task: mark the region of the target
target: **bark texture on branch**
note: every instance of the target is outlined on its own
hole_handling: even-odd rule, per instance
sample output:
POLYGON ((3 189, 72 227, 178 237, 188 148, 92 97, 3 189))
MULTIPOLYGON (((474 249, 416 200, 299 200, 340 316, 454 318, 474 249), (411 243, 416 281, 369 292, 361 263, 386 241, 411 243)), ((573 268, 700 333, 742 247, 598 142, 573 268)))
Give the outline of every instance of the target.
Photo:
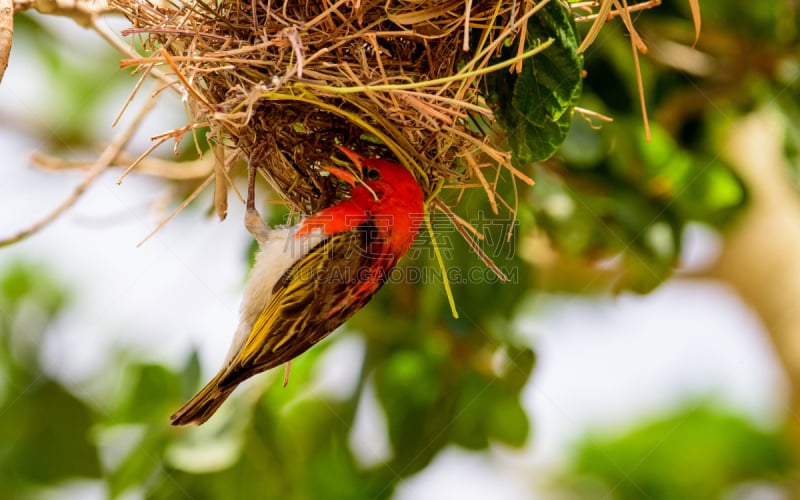
POLYGON ((13 28, 13 21, 14 9, 13 0, 0 0, 0 83, 2 80, 3 76, 8 64, 12 42, 13 28))

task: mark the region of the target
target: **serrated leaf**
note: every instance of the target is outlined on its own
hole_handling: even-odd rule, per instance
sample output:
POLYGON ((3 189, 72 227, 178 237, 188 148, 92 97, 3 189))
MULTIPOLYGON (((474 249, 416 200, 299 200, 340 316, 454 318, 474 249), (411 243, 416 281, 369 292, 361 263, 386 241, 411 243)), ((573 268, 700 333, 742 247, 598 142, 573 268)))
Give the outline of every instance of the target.
MULTIPOLYGON (((517 165, 546 159, 553 155, 563 142, 569 129, 573 107, 581 94, 583 59, 577 54, 578 40, 576 28, 571 14, 560 2, 550 1, 530 19, 526 28, 524 45, 526 50, 532 49, 551 39, 553 44, 535 56, 524 61, 520 74, 497 71, 487 76, 488 100, 495 107, 496 120, 507 133, 513 156, 512 161, 517 165)), ((502 59, 513 57, 517 49, 514 45, 503 49, 502 59)))

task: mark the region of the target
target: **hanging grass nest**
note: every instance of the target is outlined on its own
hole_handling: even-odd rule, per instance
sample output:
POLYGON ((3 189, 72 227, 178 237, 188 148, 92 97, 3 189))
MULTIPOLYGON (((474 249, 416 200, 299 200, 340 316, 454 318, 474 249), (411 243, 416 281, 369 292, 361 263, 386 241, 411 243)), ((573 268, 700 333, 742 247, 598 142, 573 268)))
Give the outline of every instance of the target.
POLYGON ((394 159, 413 171, 428 196, 443 188, 483 187, 496 208, 495 190, 500 179, 533 182, 511 165, 510 155, 491 141, 493 116, 484 99, 483 78, 494 71, 508 72, 536 51, 524 46, 526 22, 544 2, 484 0, 329 0, 275 0, 175 1, 163 4, 142 0, 111 0, 113 5, 124 12, 134 27, 124 33, 139 35, 145 56, 122 63, 142 70, 165 69, 182 93, 193 123, 173 134, 177 137, 207 125, 211 144, 225 148, 227 158, 243 157, 250 166, 258 168, 281 197, 305 214, 336 202, 340 194, 331 180, 319 174, 319 167, 338 161, 337 143, 366 155, 394 159), (498 57, 502 48, 513 49, 512 57, 498 57))

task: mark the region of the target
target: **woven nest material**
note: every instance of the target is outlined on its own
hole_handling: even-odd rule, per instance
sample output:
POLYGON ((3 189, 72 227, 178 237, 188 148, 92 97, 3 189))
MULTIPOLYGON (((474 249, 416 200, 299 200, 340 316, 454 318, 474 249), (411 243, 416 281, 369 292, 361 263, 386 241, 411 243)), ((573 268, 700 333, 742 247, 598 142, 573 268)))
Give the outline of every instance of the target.
POLYGON ((112 4, 124 12, 134 27, 126 33, 139 33, 146 56, 128 63, 144 69, 168 65, 183 93, 194 123, 186 130, 208 125, 210 141, 229 150, 263 172, 275 190, 301 212, 313 212, 336 201, 341 195, 330 179, 318 174, 320 165, 330 165, 337 156, 336 144, 343 144, 367 156, 392 158, 411 169, 428 195, 436 194, 441 187, 484 187, 491 197, 499 178, 528 180, 510 166, 508 154, 491 144, 492 115, 483 102, 480 79, 490 70, 507 71, 514 61, 498 64, 494 58, 503 44, 519 43, 516 37, 535 5, 533 1, 466 0, 232 0, 172 2, 162 5, 143 0, 112 0, 112 4))

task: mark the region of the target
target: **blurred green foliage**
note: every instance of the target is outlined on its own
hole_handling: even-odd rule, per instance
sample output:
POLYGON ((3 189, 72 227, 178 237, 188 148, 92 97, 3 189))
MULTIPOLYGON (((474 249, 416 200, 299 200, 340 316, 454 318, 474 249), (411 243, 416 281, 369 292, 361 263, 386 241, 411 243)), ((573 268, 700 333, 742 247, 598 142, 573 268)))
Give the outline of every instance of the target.
MULTIPOLYGON (((46 82, 45 95, 28 108, 29 113, 24 116, 16 117, 15 125, 41 135, 40 139, 55 151, 68 151, 77 147, 97 147, 99 132, 107 130, 107 125, 99 123, 103 112, 125 87, 132 85, 133 79, 125 72, 109 70, 119 67, 119 54, 104 44, 89 44, 72 41, 59 27, 59 23, 68 24, 73 22, 66 18, 56 19, 24 13, 14 16, 14 46, 32 49, 36 57, 26 63, 30 78, 42 77, 39 81, 46 82)), ((12 66, 9 71, 23 71, 12 66)))
POLYGON ((564 144, 554 157, 533 167, 536 185, 529 197, 536 221, 561 257, 552 274, 583 277, 577 282, 569 278, 548 280, 547 286, 564 290, 630 290, 646 293, 670 276, 682 249, 682 233, 687 224, 697 222, 724 230, 747 205, 747 189, 720 154, 720 139, 739 116, 761 106, 772 107, 786 118, 786 150, 789 157, 800 151, 797 126, 800 65, 797 49, 798 20, 789 2, 775 1, 759 2, 702 2, 703 30, 698 47, 705 58, 688 63, 686 54, 672 53, 674 41, 689 47, 695 36, 689 13, 689 2, 671 2, 636 17, 636 27, 651 46, 652 57, 639 56, 651 130, 650 142, 645 140, 629 38, 621 23, 608 23, 585 55, 586 77, 579 106, 613 117, 614 123, 599 125, 599 121, 576 113, 564 144))
POLYGON ((193 355, 182 370, 138 362, 123 355, 109 363, 108 371, 123 366, 120 379, 103 397, 87 400, 74 394, 49 375, 39 361, 37 347, 46 341, 49 325, 56 320, 67 295, 39 266, 17 265, 0 278, 0 367, 4 370, 0 416, 0 498, 20 498, 41 488, 80 478, 100 481, 111 498, 132 491, 144 491, 148 498, 172 498, 188 495, 192 498, 387 498, 399 480, 424 468, 443 447, 452 443, 483 450, 493 441, 520 446, 527 438, 528 422, 518 397, 533 368, 533 353, 527 348, 500 348, 500 342, 476 324, 463 338, 455 338, 447 328, 426 322, 424 315, 404 314, 393 322, 377 319, 383 308, 420 307, 427 295, 419 293, 425 283, 402 284, 388 289, 353 322, 367 333, 367 345, 357 389, 343 399, 323 395, 309 396, 306 389, 313 382, 316 364, 330 343, 323 343, 293 365, 291 385, 283 389, 275 376, 251 385, 210 423, 199 429, 171 429, 167 417, 199 384, 199 362, 193 355), (348 442, 365 385, 372 384, 386 415, 392 455, 386 464, 360 467, 348 442))
POLYGON ((55 483, 77 476, 97 476, 100 468, 98 457, 94 449, 87 441, 89 431, 96 418, 96 412, 57 382, 44 373, 39 365, 39 346, 46 336, 49 325, 64 305, 67 297, 65 291, 53 281, 43 267, 16 265, 4 270, 0 280, 0 498, 15 498, 30 485, 55 483))
MULTIPOLYGON (((699 47, 714 63, 710 70, 692 73, 675 67, 676 60, 640 58, 653 138, 645 142, 628 36, 617 22, 608 23, 583 60, 574 54, 576 26, 553 31, 562 7, 551 1, 549 22, 532 26, 529 46, 551 36, 558 40, 547 60, 548 81, 531 80, 531 61, 522 76, 499 78, 490 85, 517 164, 530 171, 538 184, 532 189, 515 186, 508 177, 498 180, 505 200, 520 199, 517 222, 492 214, 485 196, 477 190, 462 199, 458 209, 488 237, 478 243, 513 280, 501 284, 453 230, 437 230, 437 240, 454 275, 450 279, 461 319, 453 319, 426 233, 398 269, 416 278, 391 282, 347 325, 365 340, 356 388, 348 395, 308 394, 318 363, 342 332, 307 353, 293 365, 289 387, 280 388, 280 374, 265 375, 241 388, 214 419, 199 429, 170 429, 167 416, 201 384, 199 359, 194 354, 179 368, 149 364, 121 352, 97 378, 120 373, 114 387, 94 396, 64 385, 41 365, 39 349, 68 300, 68 293, 37 265, 20 265, 0 270, 0 498, 29 498, 46 489, 80 478, 100 484, 109 497, 184 498, 388 498, 401 480, 425 468, 446 445, 482 451, 495 442, 517 447, 528 441, 532 429, 519 397, 536 363, 533 351, 517 338, 512 316, 530 290, 543 288, 589 292, 608 289, 647 292, 665 281, 678 261, 685 226, 696 221, 723 230, 747 205, 747 188, 721 158, 719 137, 738 117, 758 107, 772 106, 786 118, 786 150, 788 157, 800 157, 797 16, 789 16, 789 2, 703 1, 703 35, 699 47), (373 391, 386 420, 390 454, 380 463, 362 465, 349 444, 355 418, 367 390, 373 391), (557 257, 555 263, 540 264, 528 237, 533 222, 557 257), (581 106, 615 118, 607 125, 571 111, 579 91, 581 106), (554 157, 533 166, 526 163, 555 153, 554 157), (549 107, 537 109, 538 100, 549 101, 549 107), (553 121, 540 120, 544 108, 553 121)), ((627 487, 635 484, 654 498, 713 498, 740 481, 775 478, 786 471, 788 460, 777 435, 758 431, 736 418, 700 408, 660 421, 617 440, 585 445, 572 472, 602 478, 624 498, 642 498, 627 487)), ((47 102, 59 103, 52 120, 53 147, 94 143, 93 113, 108 93, 130 86, 130 79, 116 77, 117 57, 108 53, 86 65, 69 63, 55 33, 31 16, 18 16, 16 43, 32 43, 46 66, 54 89, 47 102)), ((653 44, 674 39, 688 47, 694 38, 687 2, 670 2, 640 15, 636 24, 653 44)), ((450 227, 437 218, 435 227, 450 227)))
POLYGON ((579 444, 571 476, 566 480, 567 486, 578 498, 636 499, 647 498, 653 500, 700 500, 723 498, 732 494, 735 487, 750 483, 781 484, 791 469, 792 459, 787 436, 779 432, 760 430, 742 418, 716 409, 710 404, 706 403, 687 407, 655 421, 642 423, 636 428, 617 436, 589 435, 579 444), (589 478, 600 479, 600 484, 589 478))

